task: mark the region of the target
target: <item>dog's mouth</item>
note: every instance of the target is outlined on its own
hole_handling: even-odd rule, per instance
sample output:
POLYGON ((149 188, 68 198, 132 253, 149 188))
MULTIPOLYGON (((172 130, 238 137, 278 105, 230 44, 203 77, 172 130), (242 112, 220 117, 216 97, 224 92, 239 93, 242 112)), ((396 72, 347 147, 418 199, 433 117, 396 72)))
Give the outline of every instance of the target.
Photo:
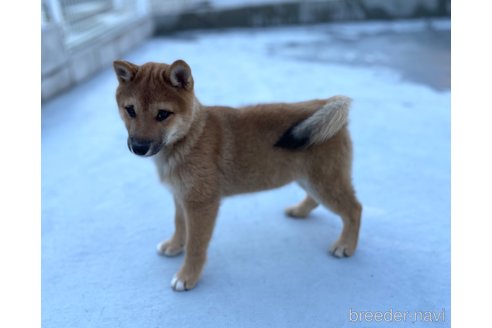
POLYGON ((127 143, 129 150, 133 153, 139 156, 145 157, 149 157, 155 155, 160 151, 162 147, 162 143, 157 142, 157 143, 149 140, 141 139, 137 138, 129 137, 127 143))

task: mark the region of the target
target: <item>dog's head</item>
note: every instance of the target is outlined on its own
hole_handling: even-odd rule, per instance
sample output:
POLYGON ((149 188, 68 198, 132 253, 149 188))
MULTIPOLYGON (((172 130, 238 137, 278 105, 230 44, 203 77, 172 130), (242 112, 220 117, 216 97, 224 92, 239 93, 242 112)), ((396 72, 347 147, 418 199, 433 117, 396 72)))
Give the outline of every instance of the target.
POLYGON ((182 60, 178 60, 170 65, 158 63, 149 63, 139 66, 126 61, 117 60, 113 64, 119 83, 116 93, 116 98, 120 114, 128 131, 128 147, 134 154, 142 156, 151 156, 159 152, 163 146, 170 145, 184 137, 190 128, 193 118, 195 103, 191 70, 188 64, 182 60))

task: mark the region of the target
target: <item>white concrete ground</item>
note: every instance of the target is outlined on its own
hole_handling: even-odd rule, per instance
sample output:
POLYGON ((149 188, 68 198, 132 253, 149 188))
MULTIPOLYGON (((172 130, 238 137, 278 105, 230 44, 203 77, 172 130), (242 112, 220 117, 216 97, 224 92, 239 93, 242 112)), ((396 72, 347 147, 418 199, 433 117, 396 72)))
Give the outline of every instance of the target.
POLYGON ((350 128, 354 143, 354 184, 364 208, 359 247, 353 258, 339 260, 328 255, 327 248, 340 234, 341 220, 325 208, 317 208, 306 221, 284 218, 283 208, 300 200, 304 193, 295 184, 267 192, 238 196, 224 200, 209 251, 209 258, 202 278, 196 289, 185 293, 174 293, 168 284, 183 258, 162 258, 155 253, 155 245, 172 234, 173 228, 173 208, 171 194, 159 184, 152 160, 135 157, 126 147, 126 132, 117 112, 114 95, 117 82, 110 66, 94 78, 44 105, 42 111, 42 326, 47 327, 413 327, 450 327, 450 149, 449 22, 366 23, 216 32, 195 32, 167 38, 153 38, 124 58, 139 64, 149 61, 171 62, 179 58, 185 59, 193 69, 197 95, 204 104, 240 105, 261 102, 296 101, 342 94, 352 97, 354 101, 350 114, 350 128))

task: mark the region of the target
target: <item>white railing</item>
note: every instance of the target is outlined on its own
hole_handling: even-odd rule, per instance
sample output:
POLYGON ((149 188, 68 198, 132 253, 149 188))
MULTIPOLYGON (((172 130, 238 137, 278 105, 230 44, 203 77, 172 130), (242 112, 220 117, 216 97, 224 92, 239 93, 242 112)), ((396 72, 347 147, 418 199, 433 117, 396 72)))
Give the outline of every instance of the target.
POLYGON ((57 23, 63 26, 68 26, 101 14, 121 12, 122 13, 131 11, 136 14, 148 13, 148 0, 42 0, 42 23, 52 22, 57 23))
POLYGON ((111 11, 113 8, 113 0, 59 0, 60 5, 63 17, 69 23, 75 23, 82 20, 89 18, 96 15, 111 11))

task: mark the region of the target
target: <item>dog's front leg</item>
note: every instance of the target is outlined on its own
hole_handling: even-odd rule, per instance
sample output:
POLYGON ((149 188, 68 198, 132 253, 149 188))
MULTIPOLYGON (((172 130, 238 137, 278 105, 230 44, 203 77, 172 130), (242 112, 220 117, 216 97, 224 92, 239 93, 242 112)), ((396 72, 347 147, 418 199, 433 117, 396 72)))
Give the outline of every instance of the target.
POLYGON ((173 235, 169 240, 158 243, 157 250, 159 254, 171 257, 172 256, 176 256, 182 253, 185 244, 186 238, 186 227, 183 206, 174 198, 175 208, 175 231, 173 235))
POLYGON ((186 237, 187 235, 185 258, 184 263, 180 270, 174 277, 171 283, 172 288, 176 291, 182 291, 192 289, 196 284, 199 279, 206 260, 206 256, 208 245, 212 235, 219 206, 220 199, 214 199, 209 201, 191 202, 183 202, 186 225, 186 237))

